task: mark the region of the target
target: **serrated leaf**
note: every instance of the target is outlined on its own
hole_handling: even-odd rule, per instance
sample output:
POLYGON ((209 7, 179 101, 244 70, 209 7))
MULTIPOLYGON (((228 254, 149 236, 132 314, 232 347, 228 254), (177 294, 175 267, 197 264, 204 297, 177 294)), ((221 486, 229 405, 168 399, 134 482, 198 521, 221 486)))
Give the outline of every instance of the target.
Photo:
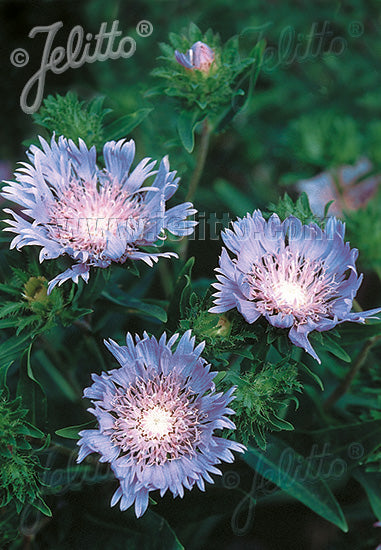
POLYGON ((25 303, 15 302, 17 303, 11 302, 9 302, 5 304, 0 308, 0 319, 9 315, 13 315, 22 310, 25 309, 26 305, 25 303))

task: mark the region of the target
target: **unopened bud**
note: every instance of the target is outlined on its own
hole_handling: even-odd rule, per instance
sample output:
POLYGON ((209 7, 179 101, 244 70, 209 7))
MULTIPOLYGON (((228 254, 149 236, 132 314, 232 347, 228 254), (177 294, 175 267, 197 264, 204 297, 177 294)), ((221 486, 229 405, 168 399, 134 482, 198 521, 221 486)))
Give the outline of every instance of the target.
POLYGON ((195 70, 199 70, 205 73, 209 72, 211 66, 215 59, 215 55, 213 50, 206 44, 198 40, 185 54, 181 53, 177 50, 175 51, 175 55, 177 62, 184 66, 186 69, 195 70))

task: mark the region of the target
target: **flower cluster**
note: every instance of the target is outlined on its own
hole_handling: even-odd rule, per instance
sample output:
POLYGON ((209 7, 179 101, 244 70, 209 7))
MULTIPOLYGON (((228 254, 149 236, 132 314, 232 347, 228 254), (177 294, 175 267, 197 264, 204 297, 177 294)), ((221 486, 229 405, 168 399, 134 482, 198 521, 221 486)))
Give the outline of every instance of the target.
POLYGON ((234 458, 230 450, 242 452, 246 449, 243 445, 215 435, 215 431, 224 428, 235 429, 234 423, 225 416, 235 412, 227 406, 233 398, 234 387, 224 394, 215 392, 213 380, 216 373, 210 373, 210 367, 200 355, 204 347, 203 343, 195 347, 195 340, 189 331, 182 336, 173 352, 178 334, 173 335, 167 342, 165 332, 159 341, 145 334, 142 339, 127 334, 126 346, 120 346, 111 340, 105 344, 118 361, 122 367, 100 375, 93 374, 94 385, 84 390, 84 396, 91 399, 95 409, 88 409, 97 419, 100 427, 96 430, 85 430, 80 433, 78 463, 92 452, 100 453, 100 462, 109 462, 114 473, 120 484, 112 499, 111 506, 119 502, 122 511, 134 504, 137 517, 142 516, 148 505, 149 491, 160 490, 161 497, 168 489, 175 497, 184 495, 184 488, 191 489, 196 484, 203 491, 205 481, 213 483, 210 473, 221 474, 216 466, 222 462, 232 462, 234 458))
POLYGON ((293 344, 303 348, 319 362, 319 358, 308 340, 308 334, 314 330, 326 331, 345 321, 363 322, 381 311, 377 309, 359 313, 351 312, 352 302, 362 281, 362 275, 358 276, 355 263, 359 252, 344 242, 344 224, 333 217, 328 220, 324 231, 314 223, 303 225, 297 218, 290 216, 283 223, 275 213, 267 222, 259 211, 233 222, 233 230, 228 229, 221 234, 227 249, 223 248, 217 273, 218 282, 213 285, 217 290, 215 294, 215 305, 209 311, 220 314, 236 307, 248 323, 252 323, 262 316, 274 327, 290 329, 289 338, 293 344), (229 256, 227 248, 235 255, 234 260, 229 256))
POLYGON ((27 245, 41 245, 40 261, 68 255, 75 261, 74 265, 53 279, 49 285, 49 293, 55 285, 71 279, 77 283, 80 276, 87 282, 91 266, 105 268, 113 262, 123 263, 128 259, 140 259, 151 265, 161 256, 166 257, 175 256, 172 252, 155 253, 143 251, 145 246, 155 246, 158 240, 165 238, 165 229, 177 236, 189 235, 197 222, 187 219, 197 212, 189 201, 166 210, 166 201, 171 198, 177 189, 179 180, 174 172, 170 172, 168 158, 163 158, 157 171, 152 171, 155 163, 146 157, 131 171, 135 153, 135 144, 133 140, 110 141, 105 144, 103 150, 105 169, 97 167, 95 147, 88 149, 83 141, 79 139, 79 146, 61 136, 56 143, 53 136, 50 145, 40 137, 42 150, 32 145, 28 154, 31 164, 23 163, 16 173, 16 180, 3 189, 3 196, 25 208, 22 215, 8 209, 4 210, 14 217, 8 221, 9 226, 6 230, 17 234, 10 246, 18 249, 27 245), (156 176, 151 186, 142 187, 145 180, 152 175, 156 176))
MULTIPOLYGON (((168 339, 165 332, 159 340, 144 333, 143 337, 127 335, 125 347, 110 340, 105 344, 120 364, 119 368, 93 376, 93 384, 84 390, 84 397, 91 399, 93 408, 87 409, 97 418, 98 428, 80 431, 78 463, 92 453, 99 453, 101 462, 108 462, 119 484, 112 498, 111 505, 119 504, 121 511, 133 505, 138 518, 147 510, 150 492, 158 490, 161 496, 168 492, 181 497, 196 485, 204 491, 206 482, 214 483, 211 474, 221 474, 217 466, 223 462, 234 462, 233 451, 244 452, 247 448, 227 437, 237 427, 228 417, 235 413, 229 406, 236 386, 223 386, 227 393, 217 393, 210 366, 202 356, 205 341, 196 346, 190 328, 209 342, 214 353, 239 351, 239 343, 252 338, 251 330, 238 313, 239 323, 222 315, 217 322, 210 313, 222 314, 236 308, 250 325, 263 316, 274 328, 289 329, 290 341, 320 361, 307 336, 313 331, 326 331, 345 321, 362 322, 380 312, 381 308, 359 313, 351 312, 352 303, 362 280, 356 269, 357 250, 344 241, 344 224, 331 216, 324 228, 291 215, 282 222, 276 213, 266 221, 260 211, 253 211, 221 234, 224 241, 217 278, 214 306, 201 308, 194 297, 187 325, 180 322, 178 330, 187 330, 180 339, 177 333, 168 339)), ((77 283, 80 277, 87 281, 91 267, 106 268, 113 262, 123 263, 128 259, 141 259, 151 266, 161 256, 176 256, 171 252, 148 252, 145 247, 165 238, 165 230, 179 236, 190 235, 196 222, 188 218, 197 212, 189 202, 167 209, 166 202, 178 189, 178 181, 165 156, 156 172, 150 159, 144 159, 131 171, 136 146, 133 141, 110 141, 103 147, 104 169, 97 167, 95 147, 88 149, 81 139, 78 146, 61 136, 49 144, 40 138, 42 149, 32 146, 28 154, 31 164, 24 163, 16 174, 16 182, 7 182, 2 195, 24 208, 20 213, 6 209, 12 216, 6 230, 16 233, 10 248, 37 245, 41 247, 40 261, 66 255, 75 261, 72 266, 48 283, 42 276, 25 275, 23 301, 19 308, 29 308, 37 315, 61 311, 63 304, 48 296, 54 286, 70 279, 77 283), (155 176, 152 185, 142 187, 150 176, 155 176)), ((244 443, 252 433, 263 449, 266 443, 263 432, 270 423, 278 429, 289 429, 290 424, 276 415, 284 394, 288 400, 300 387, 295 363, 287 370, 260 360, 261 370, 238 375, 237 425, 244 443)), ((198 41, 186 54, 176 53, 176 59, 188 69, 208 71, 214 59, 212 51, 198 41)), ((89 312, 73 308, 70 322, 89 312)), ((301 198, 298 208, 309 215, 310 210, 301 198)), ((10 469, 7 484, 15 477, 10 469)), ((289 197, 281 208, 289 208, 289 197)), ((234 380, 226 376, 224 385, 234 380)), ((46 511, 42 500, 38 508, 46 511)))

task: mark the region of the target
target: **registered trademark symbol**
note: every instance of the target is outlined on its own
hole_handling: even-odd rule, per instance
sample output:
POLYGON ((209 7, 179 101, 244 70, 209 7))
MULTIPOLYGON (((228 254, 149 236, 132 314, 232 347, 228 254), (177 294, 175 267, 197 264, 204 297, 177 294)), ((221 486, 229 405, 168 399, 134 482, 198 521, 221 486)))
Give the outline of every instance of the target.
POLYGON ((137 24, 136 28, 137 34, 142 37, 147 37, 151 35, 153 31, 153 26, 151 22, 147 20, 142 20, 137 24))
POLYGON ((354 442, 349 445, 348 450, 348 457, 352 460, 357 460, 361 459, 364 455, 364 448, 362 444, 357 442, 354 442))
POLYGON ((364 32, 364 26, 362 22, 358 21, 355 21, 351 22, 348 28, 348 32, 350 36, 354 38, 358 38, 362 36, 364 32))

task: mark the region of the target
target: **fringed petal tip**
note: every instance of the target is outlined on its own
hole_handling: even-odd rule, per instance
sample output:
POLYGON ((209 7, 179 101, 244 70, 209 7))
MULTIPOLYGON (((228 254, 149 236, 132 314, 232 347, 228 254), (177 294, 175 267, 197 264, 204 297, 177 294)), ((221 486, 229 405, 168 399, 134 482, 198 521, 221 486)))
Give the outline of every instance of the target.
POLYGON ((294 345, 302 348, 320 363, 320 359, 308 339, 308 334, 315 330, 321 332, 333 329, 337 324, 347 321, 363 323, 367 318, 379 318, 380 308, 364 312, 351 313, 352 302, 361 284, 362 276, 358 276, 355 264, 357 251, 344 242, 345 224, 331 217, 324 230, 314 223, 304 224, 296 217, 290 216, 283 221, 275 213, 266 221, 260 211, 254 211, 252 215, 237 219, 222 234, 224 243, 217 270, 217 282, 212 285, 218 291, 214 293, 214 306, 208 310, 212 313, 223 313, 235 307, 249 324, 253 323, 260 317, 264 317, 274 328, 289 329, 289 338, 294 345))
POLYGON ((86 284, 89 281, 90 267, 86 265, 82 264, 77 264, 57 276, 51 281, 49 282, 47 294, 49 295, 53 289, 56 285, 60 286, 68 280, 72 280, 74 283, 78 284, 79 278, 80 276, 86 284))
POLYGON ((80 276, 87 283, 90 267, 107 268, 112 262, 123 263, 129 258, 141 259, 151 266, 161 257, 172 257, 175 253, 145 252, 147 246, 158 248, 160 241, 164 239, 166 229, 178 236, 186 236, 191 234, 196 224, 191 218, 196 212, 191 203, 180 204, 167 210, 167 202, 179 187, 175 171, 170 171, 168 157, 163 157, 158 170, 152 170, 157 162, 145 157, 132 169, 135 153, 135 144, 133 140, 110 141, 105 144, 103 150, 105 169, 100 169, 96 163, 96 151, 94 147, 88 149, 82 138, 76 145, 72 140, 53 136, 49 143, 40 137, 40 148, 32 144, 27 154, 31 164, 23 163, 16 173, 16 181, 9 181, 3 191, 7 198, 22 207, 21 214, 9 209, 12 219, 6 220, 8 226, 5 230, 16 234, 9 247, 20 249, 25 246, 41 246, 40 261, 66 256, 74 260, 75 265, 56 277, 50 282, 48 291, 70 279, 77 284, 80 276), (146 179, 156 176, 153 184, 145 185, 146 179))
POLYGON ((122 367, 100 375, 93 375, 94 384, 85 390, 85 395, 91 399, 99 426, 98 430, 83 430, 80 434, 79 462, 92 452, 100 453, 99 462, 110 462, 112 470, 120 483, 111 500, 112 507, 119 502, 121 510, 125 510, 134 504, 136 517, 141 517, 147 509, 149 501, 149 492, 158 489, 162 495, 168 490, 176 497, 183 497, 186 489, 191 490, 196 483, 203 491, 204 481, 213 482, 210 474, 222 475, 216 465, 235 460, 231 451, 243 452, 244 447, 238 443, 213 435, 215 431, 226 428, 234 430, 236 426, 225 416, 234 412, 226 405, 231 401, 234 388, 224 393, 214 394, 213 373, 201 354, 204 348, 204 342, 198 343, 189 329, 181 337, 176 333, 168 339, 164 332, 158 340, 144 332, 142 336, 126 334, 126 346, 121 346, 109 339, 105 344, 122 367), (144 446, 140 431, 156 431, 159 425, 160 438, 151 438, 149 447, 144 446), (134 453, 126 456, 125 449, 134 449, 134 453), (135 423, 136 414, 141 415, 140 424, 135 423))

